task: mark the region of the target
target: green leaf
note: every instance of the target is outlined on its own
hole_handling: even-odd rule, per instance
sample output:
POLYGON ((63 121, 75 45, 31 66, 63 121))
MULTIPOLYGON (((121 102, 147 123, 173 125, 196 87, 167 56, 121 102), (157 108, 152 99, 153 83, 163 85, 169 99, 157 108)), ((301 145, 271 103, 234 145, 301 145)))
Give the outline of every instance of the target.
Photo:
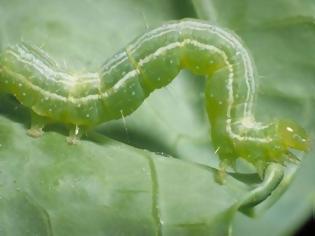
POLYGON ((69 146, 65 141, 65 137, 57 133, 50 132, 40 139, 35 140, 26 136, 24 127, 1 116, 0 121, 1 134, 0 165, 0 223, 0 230, 3 235, 157 235, 219 235, 226 234, 232 219, 243 199, 248 199, 251 189, 243 183, 232 177, 227 176, 224 185, 220 185, 212 178, 216 173, 215 169, 154 154, 143 150, 137 149, 98 135, 91 135, 93 141, 82 141, 79 145, 69 146))
MULTIPOLYGON (((25 135, 29 120, 28 111, 6 96, 0 98, 0 235, 182 235, 227 235, 234 216, 240 206, 260 185, 257 176, 244 174, 227 176, 225 184, 221 186, 213 180, 216 170, 208 166, 216 166, 218 161, 211 147, 208 132, 209 127, 203 107, 203 80, 184 71, 166 88, 153 93, 136 112, 124 119, 106 123, 96 129, 107 137, 92 132, 88 138, 75 146, 66 145, 64 128, 51 126, 41 139, 33 139, 25 135)), ((41 46, 71 71, 76 72, 93 71, 107 58, 146 30, 168 20, 194 16, 200 12, 193 9, 207 9, 200 17, 215 13, 210 20, 237 31, 253 52, 261 78, 261 93, 259 97, 258 114, 263 119, 279 116, 296 118, 313 131, 310 115, 312 111, 311 84, 312 80, 311 47, 312 30, 303 30, 297 25, 288 28, 278 19, 280 26, 271 24, 274 19, 265 17, 263 10, 259 15, 255 6, 260 1, 201 1, 159 0, 90 1, 32 0, 2 0, 0 4, 0 44, 2 48, 22 40, 41 46), (290 53, 283 44, 277 41, 281 39, 290 39, 287 44, 295 43, 295 52, 290 53), (279 50, 288 59, 283 60, 279 50), (296 78, 303 78, 303 84, 296 78), (281 57, 278 62, 276 55, 281 57), (266 109, 271 113, 265 114, 266 109)), ((312 172, 311 167, 303 162, 308 173, 298 183, 304 183, 290 200, 297 199, 297 193, 310 193, 312 172)), ((292 174, 288 172, 276 193, 261 205, 260 209, 266 209, 287 186, 292 174)), ((244 232, 240 229, 246 224, 251 232, 256 232, 245 217, 237 217, 236 233, 244 232)), ((299 208, 301 219, 306 216, 304 201, 299 208)), ((294 13, 292 4, 287 8, 291 18, 294 13)), ((310 3, 307 11, 310 18, 312 12, 310 3)), ((285 1, 276 1, 281 6, 286 5, 285 1)), ((302 6, 297 13, 303 14, 302 6)), ((290 221, 297 222, 297 218, 290 221)))
MULTIPOLYGON (((315 29, 314 25, 315 9, 315 1, 296 1, 278 0, 274 1, 232 0, 214 0, 194 1, 199 16, 236 31, 246 43, 253 55, 258 71, 260 89, 258 111, 258 116, 275 116, 290 117, 301 122, 314 137, 314 106, 315 66, 314 60, 315 50, 314 42, 315 38, 315 29), (211 10, 203 11, 204 6, 212 6, 211 10), (215 12, 211 16, 206 12, 215 12)), ((315 164, 314 152, 312 150, 304 160, 293 182, 288 190, 274 206, 262 216, 256 219, 250 219, 239 214, 234 224, 234 235, 251 235, 254 231, 256 235, 292 235, 302 223, 311 215, 315 200, 315 174, 314 170, 315 164)))

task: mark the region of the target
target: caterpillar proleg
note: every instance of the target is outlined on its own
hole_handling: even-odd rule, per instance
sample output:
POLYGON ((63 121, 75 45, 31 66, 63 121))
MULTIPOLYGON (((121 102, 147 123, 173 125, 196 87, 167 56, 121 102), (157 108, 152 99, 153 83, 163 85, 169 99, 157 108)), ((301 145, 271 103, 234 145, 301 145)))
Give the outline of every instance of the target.
POLYGON ((205 102, 211 128, 211 133, 213 145, 222 161, 222 165, 232 165, 237 158, 243 158, 257 166, 262 163, 273 162, 284 163, 292 154, 290 148, 304 151, 308 149, 309 141, 306 132, 298 125, 292 121, 280 120, 274 120, 269 123, 258 122, 255 118, 253 109, 255 104, 256 88, 254 64, 252 59, 240 39, 233 33, 225 29, 197 20, 186 19, 165 24, 144 34, 136 39, 108 60, 97 72, 78 75, 71 74, 63 70, 44 52, 39 48, 22 43, 8 48, 1 54, 0 63, 0 87, 2 91, 14 95, 21 103, 32 111, 34 118, 30 133, 34 136, 40 135, 43 127, 48 120, 73 125, 72 136, 79 136, 81 127, 91 127, 103 122, 121 118, 121 114, 127 115, 136 110, 152 91, 168 85, 182 69, 187 69, 197 75, 202 75, 206 78, 205 102))

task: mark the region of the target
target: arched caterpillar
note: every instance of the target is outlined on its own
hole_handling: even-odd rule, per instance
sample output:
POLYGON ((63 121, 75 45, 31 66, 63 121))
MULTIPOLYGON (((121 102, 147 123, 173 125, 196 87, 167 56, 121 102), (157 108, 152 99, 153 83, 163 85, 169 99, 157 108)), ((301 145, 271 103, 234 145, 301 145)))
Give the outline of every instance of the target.
POLYGON ((222 166, 233 164, 237 158, 241 157, 257 166, 269 162, 283 162, 294 155, 288 150, 291 148, 303 151, 307 150, 309 145, 308 136, 302 128, 292 121, 278 120, 268 123, 256 122, 253 110, 256 91, 254 64, 247 50, 242 44, 239 38, 231 32, 198 20, 182 20, 165 24, 148 32, 136 39, 106 62, 98 72, 80 75, 70 74, 60 68, 47 54, 37 47, 25 44, 21 44, 10 47, 2 53, 0 61, 0 89, 5 92, 14 95, 22 104, 31 109, 33 115, 32 126, 28 134, 35 136, 40 135, 43 127, 50 120, 73 125, 71 136, 79 136, 79 128, 95 126, 100 123, 120 118, 122 114, 127 115, 136 110, 151 92, 170 83, 182 69, 187 69, 197 75, 202 75, 206 77, 205 102, 211 128, 212 142, 221 160, 222 166))

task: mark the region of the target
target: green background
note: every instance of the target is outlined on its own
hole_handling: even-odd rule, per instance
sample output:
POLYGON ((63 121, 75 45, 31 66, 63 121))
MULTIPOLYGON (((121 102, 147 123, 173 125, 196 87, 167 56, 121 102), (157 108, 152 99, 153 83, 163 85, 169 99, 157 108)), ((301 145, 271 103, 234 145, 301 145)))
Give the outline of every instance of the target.
MULTIPOLYGON (((212 149, 208 134, 209 127, 203 107, 203 80, 184 71, 167 87, 153 93, 136 112, 124 119, 107 123, 95 129, 106 136, 92 135, 77 146, 68 146, 65 142, 65 129, 59 126, 50 127, 41 139, 31 139, 24 134, 29 124, 28 111, 6 96, 1 96, 0 115, 0 231, 5 235, 105 235, 170 235, 214 235, 227 234, 231 221, 233 235, 291 235, 311 214, 315 199, 315 159, 312 151, 306 155, 289 189, 273 206, 257 218, 249 218, 240 213, 235 214, 237 202, 248 190, 248 186, 228 176, 226 186, 220 186, 213 181, 214 170, 204 165, 217 166, 218 160, 212 149)), ((188 17, 201 18, 233 30, 241 37, 251 52, 256 63, 259 85, 257 116, 260 120, 267 120, 273 117, 287 117, 299 121, 314 138, 315 125, 313 121, 315 79, 315 29, 314 25, 315 1, 273 0, 219 0, 215 1, 205 0, 185 1, 175 0, 103 0, 69 1, 17 0, 0 0, 0 45, 2 49, 21 40, 33 43, 42 47, 70 72, 95 71, 104 60, 149 28, 155 27, 166 21, 188 17)))

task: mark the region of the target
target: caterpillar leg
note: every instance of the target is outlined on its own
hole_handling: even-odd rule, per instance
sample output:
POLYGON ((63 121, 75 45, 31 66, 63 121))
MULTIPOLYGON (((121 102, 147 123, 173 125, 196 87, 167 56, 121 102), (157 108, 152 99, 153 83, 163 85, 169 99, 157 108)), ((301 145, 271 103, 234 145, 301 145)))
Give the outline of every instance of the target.
POLYGON ((70 130, 69 135, 66 140, 68 144, 73 145, 78 143, 83 134, 84 129, 81 127, 77 125, 74 125, 70 127, 70 130))
POLYGON ((225 179, 226 175, 226 172, 227 168, 232 167, 235 169, 235 162, 233 161, 231 161, 227 159, 222 159, 220 163, 218 172, 216 173, 215 178, 216 182, 220 184, 224 184, 225 179))
POLYGON ((265 179, 264 178, 265 171, 268 165, 268 163, 264 161, 258 161, 253 165, 256 167, 257 173, 261 179, 265 179))
POLYGON ((43 129, 47 123, 47 119, 45 118, 40 116, 32 111, 31 114, 31 125, 29 129, 27 131, 27 135, 28 135, 34 138, 37 138, 43 135, 44 132, 43 129))
POLYGON ((291 152, 288 151, 286 154, 287 154, 288 162, 290 162, 297 165, 300 164, 301 160, 300 162, 300 159, 291 152))

